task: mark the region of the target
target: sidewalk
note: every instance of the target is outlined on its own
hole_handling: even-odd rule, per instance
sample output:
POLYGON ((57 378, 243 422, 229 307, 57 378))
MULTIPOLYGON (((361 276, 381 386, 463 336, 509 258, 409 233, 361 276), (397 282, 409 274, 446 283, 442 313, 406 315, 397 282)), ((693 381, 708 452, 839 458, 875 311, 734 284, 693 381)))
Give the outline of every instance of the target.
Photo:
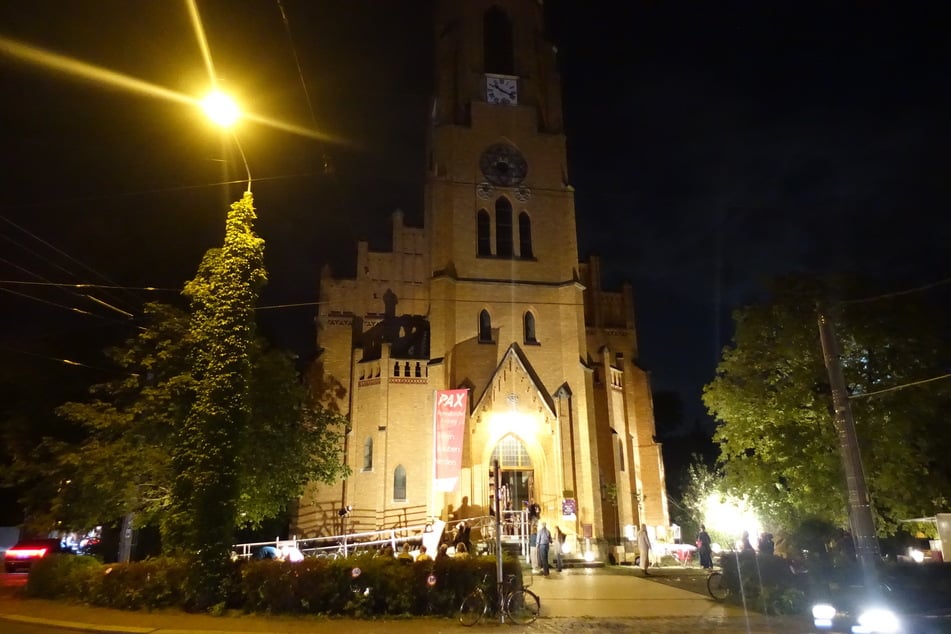
MULTIPOLYGON (((799 633, 809 630, 808 624, 799 619, 750 615, 749 620, 740 609, 717 603, 700 595, 640 577, 630 570, 613 569, 566 570, 547 577, 535 577, 530 588, 541 597, 541 619, 531 626, 520 627, 505 625, 505 631, 526 631, 550 633, 587 632, 647 632, 663 634, 693 634, 697 632, 725 632, 775 634, 799 633)), ((50 601, 6 596, 0 599, 0 621, 16 621, 84 631, 138 634, 294 634, 319 632, 323 634, 409 634, 500 631, 498 622, 484 622, 473 628, 465 628, 452 618, 398 618, 367 620, 308 617, 246 615, 240 614, 217 617, 184 613, 177 611, 130 612, 50 601)))

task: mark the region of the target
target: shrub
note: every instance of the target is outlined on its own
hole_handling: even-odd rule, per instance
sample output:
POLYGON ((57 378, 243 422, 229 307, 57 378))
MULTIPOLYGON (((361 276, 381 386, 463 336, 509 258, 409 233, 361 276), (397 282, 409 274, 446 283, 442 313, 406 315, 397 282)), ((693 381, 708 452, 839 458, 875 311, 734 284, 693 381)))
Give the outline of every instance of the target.
MULTIPOLYGON (((309 559, 295 563, 267 560, 235 563, 233 588, 227 603, 216 606, 220 611, 229 606, 252 612, 275 614, 302 614, 345 615, 368 618, 386 615, 453 615, 464 597, 488 575, 487 589, 494 606, 496 589, 494 583, 496 566, 494 556, 442 560, 437 563, 405 563, 392 558, 366 554, 339 560, 309 559)), ((188 559, 163 557, 125 564, 102 565, 92 557, 54 556, 37 563, 28 581, 27 591, 30 596, 49 598, 69 598, 104 607, 135 610, 171 607, 187 608, 187 597, 182 593, 191 563, 188 559)), ((515 559, 503 561, 504 574, 515 574, 521 584, 521 567, 515 559)))
POLYGON ((187 563, 181 559, 164 557, 123 564, 111 564, 102 568, 99 580, 84 598, 92 604, 107 607, 135 610, 182 606, 182 596, 181 591, 187 572, 187 563))
POLYGON ((720 560, 726 586, 729 590, 729 600, 735 603, 745 603, 748 608, 774 614, 801 614, 805 608, 807 591, 807 578, 793 573, 787 559, 773 555, 760 555, 750 552, 741 552, 724 555, 720 560))
POLYGON ((28 596, 42 598, 82 597, 103 566, 95 557, 63 554, 53 554, 32 564, 25 591, 28 596))

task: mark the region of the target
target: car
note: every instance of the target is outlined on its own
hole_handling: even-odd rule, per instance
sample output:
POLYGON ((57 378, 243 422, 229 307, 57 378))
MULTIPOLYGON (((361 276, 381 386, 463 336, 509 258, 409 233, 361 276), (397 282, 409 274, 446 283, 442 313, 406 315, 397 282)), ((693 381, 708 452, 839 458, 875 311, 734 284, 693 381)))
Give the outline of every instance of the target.
POLYGON ((878 581, 869 592, 861 580, 862 576, 857 572, 829 584, 829 589, 813 603, 812 613, 815 629, 821 632, 840 632, 848 634, 926 634, 951 633, 951 564, 901 564, 884 567, 877 571, 878 581))
POLYGON ((4 565, 6 573, 27 572, 34 562, 51 554, 72 554, 71 550, 62 545, 60 539, 29 539, 20 541, 6 551, 4 555, 4 565))

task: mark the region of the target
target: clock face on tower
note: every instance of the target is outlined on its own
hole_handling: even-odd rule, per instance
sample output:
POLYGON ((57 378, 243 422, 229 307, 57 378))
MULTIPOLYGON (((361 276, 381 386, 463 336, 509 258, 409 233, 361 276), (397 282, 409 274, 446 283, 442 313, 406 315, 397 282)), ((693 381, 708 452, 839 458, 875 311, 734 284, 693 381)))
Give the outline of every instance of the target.
POLYGON ((518 101, 518 85, 516 77, 500 75, 487 74, 485 79, 486 81, 486 101, 491 104, 513 105, 517 105, 518 101))
POLYGON ((485 150, 480 158, 479 166, 486 179, 491 183, 498 186, 508 187, 515 186, 521 183, 527 175, 528 169, 527 163, 523 155, 514 147, 505 143, 497 143, 490 146, 485 150))

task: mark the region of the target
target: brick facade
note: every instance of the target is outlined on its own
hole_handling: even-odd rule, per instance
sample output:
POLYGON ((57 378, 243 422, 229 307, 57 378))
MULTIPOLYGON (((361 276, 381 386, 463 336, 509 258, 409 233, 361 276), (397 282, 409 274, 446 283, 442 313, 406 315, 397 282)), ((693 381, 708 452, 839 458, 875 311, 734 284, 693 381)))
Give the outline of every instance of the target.
POLYGON ((439 0, 436 4, 436 95, 429 134, 423 228, 406 227, 402 212, 394 213, 392 251, 373 253, 363 241, 357 247, 357 278, 337 279, 326 269, 321 278, 317 344, 323 351, 313 378, 352 424, 343 448, 353 475, 336 486, 312 486, 300 501, 294 528, 298 535, 327 534, 338 528, 336 509, 352 504, 351 529, 366 530, 421 522, 433 517, 472 516, 488 512, 491 459, 501 451, 506 489, 516 505, 534 498, 545 516, 570 533, 591 536, 593 546, 641 523, 667 527, 668 517, 661 447, 656 443, 648 374, 638 367, 632 289, 602 290, 598 259, 579 263, 573 189, 569 184, 558 78, 552 47, 544 42, 541 7, 535 0, 439 0), (433 490, 433 400, 435 390, 468 387, 470 408, 463 451, 463 468, 456 491, 447 494, 433 490), (510 69, 500 75, 517 83, 517 104, 489 103, 487 59, 510 69), (577 516, 562 516, 564 498, 576 499, 577 516), (393 490, 405 475, 405 492, 393 490))

